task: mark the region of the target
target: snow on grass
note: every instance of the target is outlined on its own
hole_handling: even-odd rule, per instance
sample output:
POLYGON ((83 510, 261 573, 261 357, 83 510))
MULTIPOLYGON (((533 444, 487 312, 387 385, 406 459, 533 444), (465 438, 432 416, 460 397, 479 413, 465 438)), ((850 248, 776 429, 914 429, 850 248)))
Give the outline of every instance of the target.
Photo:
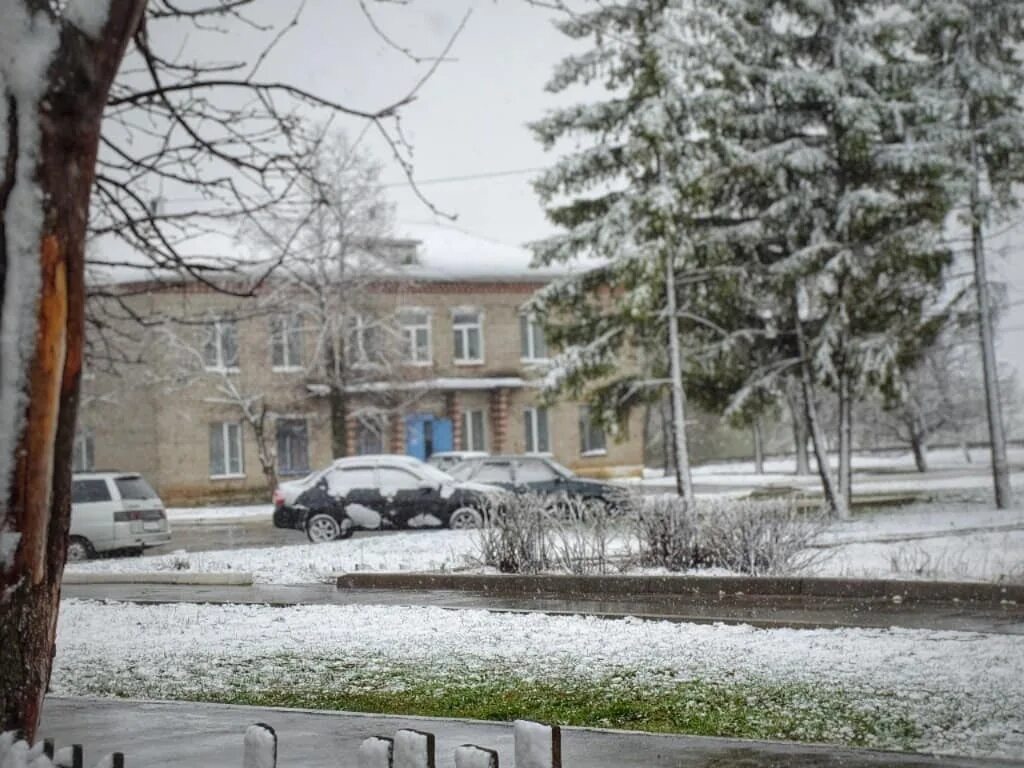
POLYGON ((417 689, 434 699, 459 686, 525 686, 558 700, 558 690, 598 692, 605 703, 640 692, 652 699, 698 688, 729 692, 726 704, 758 722, 760 709, 774 706, 765 691, 794 691, 780 716, 785 720, 783 736, 967 755, 1020 756, 1024 749, 1024 638, 1005 635, 889 629, 793 630, 535 615, 513 616, 476 611, 376 606, 216 606, 189 604, 133 605, 67 599, 62 602, 52 687, 54 693, 236 701, 259 698, 260 692, 287 691, 293 702, 391 691, 401 703, 401 691, 417 689), (841 718, 819 716, 839 701, 841 718))
MULTIPOLYGON (((915 504, 868 512, 830 526, 820 539, 830 547, 823 550, 825 557, 804 575, 880 578, 923 578, 953 580, 1024 580, 1024 510, 993 510, 983 505, 961 502, 915 504)), ((448 571, 472 569, 478 553, 477 534, 472 531, 426 530, 368 535, 357 533, 351 539, 325 544, 174 553, 156 556, 105 559, 67 565, 70 573, 144 573, 186 570, 195 573, 249 572, 258 583, 291 584, 324 581, 341 572, 364 571, 448 571)), ((608 543, 611 551, 621 556, 636 550, 636 543, 621 535, 608 543)))
POLYGON ((259 505, 235 506, 191 507, 172 507, 166 509, 166 515, 172 526, 176 523, 183 523, 191 525, 235 523, 240 522, 271 522, 273 515, 273 506, 266 504, 259 505))
POLYGON ((358 533, 351 539, 327 543, 195 552, 177 552, 156 556, 103 559, 68 565, 65 571, 76 573, 144 573, 174 571, 201 573, 250 572, 256 582, 281 584, 321 582, 338 573, 356 571, 448 571, 467 567, 467 560, 474 551, 474 532, 465 530, 425 530, 366 536, 358 533))

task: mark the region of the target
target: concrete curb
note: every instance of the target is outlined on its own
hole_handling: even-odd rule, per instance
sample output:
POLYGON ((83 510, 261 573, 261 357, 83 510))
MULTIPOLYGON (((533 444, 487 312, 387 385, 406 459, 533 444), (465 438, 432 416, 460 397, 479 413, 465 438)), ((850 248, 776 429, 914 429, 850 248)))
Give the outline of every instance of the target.
POLYGON ((254 583, 252 573, 191 573, 183 571, 181 572, 118 573, 65 572, 61 581, 65 584, 158 584, 212 586, 250 586, 254 583))
POLYGON ((449 590, 507 595, 539 594, 596 599, 612 596, 677 596, 681 599, 716 599, 755 595, 796 598, 806 597, 844 599, 881 599, 911 602, 955 602, 1024 603, 1024 585, 1007 585, 959 582, 817 578, 650 576, 620 576, 523 575, 399 573, 351 573, 338 575, 336 583, 339 589, 370 589, 449 590))

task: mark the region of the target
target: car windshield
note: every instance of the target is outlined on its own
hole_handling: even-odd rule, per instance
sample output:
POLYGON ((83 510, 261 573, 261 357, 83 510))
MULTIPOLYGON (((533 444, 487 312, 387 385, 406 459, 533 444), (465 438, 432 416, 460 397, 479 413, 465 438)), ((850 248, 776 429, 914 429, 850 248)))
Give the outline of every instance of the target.
POLYGON ((550 459, 548 459, 546 463, 551 467, 559 474, 567 478, 571 478, 575 477, 575 473, 569 469, 555 461, 550 459))
POLYGON ((427 479, 442 483, 451 482, 453 477, 449 471, 444 471, 432 465, 424 463, 423 465, 418 465, 408 468, 427 479))
POLYGON ((477 466, 478 462, 470 460, 465 460, 459 462, 453 466, 449 467, 446 471, 451 477, 460 480, 467 480, 472 474, 475 467, 477 466))

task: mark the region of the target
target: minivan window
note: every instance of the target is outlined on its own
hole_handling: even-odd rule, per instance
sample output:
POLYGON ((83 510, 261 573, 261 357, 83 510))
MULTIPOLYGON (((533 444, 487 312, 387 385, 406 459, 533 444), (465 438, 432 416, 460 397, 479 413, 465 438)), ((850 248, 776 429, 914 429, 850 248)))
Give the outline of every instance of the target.
POLYGON ((102 479, 84 479, 82 480, 73 480, 71 492, 72 498, 72 503, 85 503, 110 501, 111 497, 109 491, 106 480, 102 479))
POLYGON ((119 492, 123 500, 145 500, 158 498, 157 494, 142 477, 137 476, 135 477, 122 477, 115 480, 119 492))

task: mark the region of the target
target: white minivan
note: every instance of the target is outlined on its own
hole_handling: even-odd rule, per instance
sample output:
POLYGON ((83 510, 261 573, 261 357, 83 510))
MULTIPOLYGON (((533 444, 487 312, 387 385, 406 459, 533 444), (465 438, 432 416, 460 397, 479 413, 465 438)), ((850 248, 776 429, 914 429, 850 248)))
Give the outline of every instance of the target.
POLYGON ((89 559, 99 553, 119 551, 139 553, 145 548, 170 543, 171 534, 163 503, 157 494, 139 474, 115 472, 74 473, 72 480, 72 505, 69 544, 67 558, 69 562, 89 559))

